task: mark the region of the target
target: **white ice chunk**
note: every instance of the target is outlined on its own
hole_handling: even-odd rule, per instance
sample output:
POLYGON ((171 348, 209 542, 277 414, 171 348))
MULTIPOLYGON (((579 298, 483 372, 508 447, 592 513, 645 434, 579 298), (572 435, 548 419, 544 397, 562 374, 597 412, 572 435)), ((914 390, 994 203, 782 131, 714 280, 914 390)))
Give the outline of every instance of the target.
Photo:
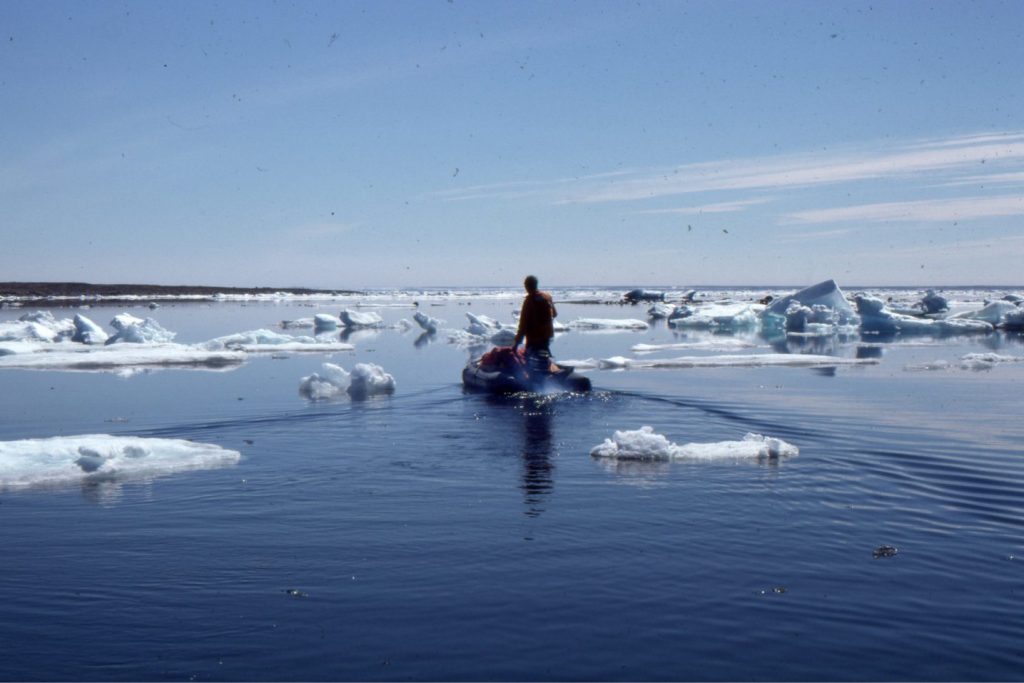
POLYGON ((669 318, 668 324, 675 328, 730 330, 752 329, 758 327, 760 315, 764 310, 764 306, 760 304, 732 303, 714 303, 696 307, 681 307, 675 316, 669 318))
POLYGON ((838 324, 856 324, 856 315, 835 280, 829 279, 775 300, 770 303, 764 313, 784 318, 791 302, 795 301, 804 306, 810 308, 819 305, 835 312, 838 324))
POLYGON ((249 353, 272 352, 296 352, 329 353, 354 350, 354 345, 339 341, 333 335, 325 338, 302 336, 293 336, 279 333, 266 329, 259 329, 220 337, 204 343, 202 347, 210 350, 227 349, 242 351, 249 353))
POLYGON ((635 319, 612 319, 590 318, 578 318, 568 324, 568 328, 576 330, 644 330, 649 328, 648 323, 644 321, 635 319))
POLYGON ((1024 308, 1018 308, 1017 310, 1007 312, 1003 317, 1001 327, 1010 330, 1024 330, 1024 308))
POLYGON ((994 326, 1002 325, 1004 316, 1012 313, 1016 314, 1019 310, 1015 304, 1007 301, 994 301, 989 303, 979 310, 970 311, 966 311, 950 316, 949 320, 956 319, 963 319, 984 321, 994 326))
POLYGON ((38 311, 20 316, 18 320, 0 323, 0 341, 35 341, 51 343, 71 338, 75 331, 74 323, 69 319, 57 320, 49 311, 38 311))
POLYGON ((375 328, 383 326, 383 319, 378 313, 370 311, 362 312, 347 309, 342 311, 340 317, 345 326, 349 328, 375 328))
POLYGON ((416 311, 413 317, 418 325, 429 334, 436 334, 442 321, 429 316, 420 311, 416 311))
POLYGON ((245 362, 245 354, 237 351, 219 350, 209 350, 201 347, 170 343, 164 344, 116 344, 111 346, 93 347, 77 344, 65 343, 42 349, 37 347, 29 352, 6 354, 0 353, 0 369, 6 368, 48 370, 97 371, 117 370, 134 367, 185 367, 224 368, 245 362))
POLYGON ((675 305, 661 302, 652 305, 648 310, 648 316, 654 319, 665 319, 670 318, 677 308, 675 305))
POLYGON ((164 343, 173 341, 176 334, 165 329, 151 318, 140 319, 127 313, 123 313, 115 316, 110 325, 118 331, 106 340, 106 344, 128 343, 141 344, 164 343))
POLYGON ((315 322, 314 318, 298 318, 300 319, 288 320, 282 320, 279 324, 280 327, 284 329, 296 329, 315 328, 315 322))
POLYGON ((644 426, 637 430, 615 431, 613 436, 591 450, 591 455, 596 458, 608 458, 624 460, 688 460, 745 459, 773 459, 796 456, 799 452, 797 447, 782 440, 753 433, 747 433, 741 441, 726 441, 707 443, 690 443, 679 445, 668 440, 665 436, 655 433, 652 427, 644 426))
POLYGON ((338 395, 347 390, 351 383, 351 375, 340 366, 330 363, 323 363, 320 373, 314 373, 301 379, 299 390, 300 395, 313 400, 328 398, 338 395))
POLYGON ((320 373, 315 373, 303 378, 300 383, 299 391, 302 396, 314 400, 333 397, 346 392, 354 398, 363 398, 377 394, 392 393, 395 388, 395 379, 378 365, 370 363, 357 363, 350 374, 340 366, 324 362, 320 373))
POLYGON ((343 325, 342 321, 339 317, 324 313, 320 313, 315 315, 313 319, 314 327, 316 332, 329 331, 338 329, 343 325))
POLYGON ((109 336, 100 326, 87 317, 80 314, 76 314, 73 321, 75 329, 75 333, 72 337, 72 341, 88 344, 103 344, 108 340, 109 336))
POLYGON ((472 313, 466 312, 466 316, 470 322, 466 329, 467 332, 479 336, 489 337, 499 330, 503 328, 500 322, 485 315, 476 315, 472 313))
POLYGON ((351 383, 347 391, 356 398, 380 394, 393 393, 395 389, 395 381, 392 375, 385 372, 381 366, 370 363, 360 363, 355 365, 351 374, 351 383))
POLYGON ((697 350, 710 349, 721 350, 751 348, 757 346, 750 342, 730 337, 714 337, 709 339, 689 342, 683 342, 660 344, 637 344, 632 346, 630 350, 636 353, 647 354, 667 350, 697 350))
POLYGON ((879 359, 862 359, 810 354, 743 354, 736 355, 696 356, 662 359, 640 360, 617 356, 600 360, 598 365, 604 369, 630 369, 653 368, 675 369, 733 367, 827 367, 843 365, 856 365, 877 364, 879 359))
POLYGON ((945 312, 949 309, 948 302, 946 298, 938 294, 933 290, 929 289, 921 300, 917 305, 925 314, 936 314, 945 312))
POLYGON ((993 327, 991 323, 978 319, 961 318, 956 316, 944 319, 933 319, 921 318, 895 313, 889 310, 881 299, 865 295, 857 295, 855 299, 863 330, 869 332, 898 332, 906 334, 922 333, 943 334, 962 334, 992 331, 993 327))
POLYGON ((234 465, 241 459, 238 452, 215 445, 177 439, 149 438, 93 434, 89 435, 8 441, 0 441, 0 490, 65 485, 78 482, 147 479, 193 470, 213 469, 234 465))

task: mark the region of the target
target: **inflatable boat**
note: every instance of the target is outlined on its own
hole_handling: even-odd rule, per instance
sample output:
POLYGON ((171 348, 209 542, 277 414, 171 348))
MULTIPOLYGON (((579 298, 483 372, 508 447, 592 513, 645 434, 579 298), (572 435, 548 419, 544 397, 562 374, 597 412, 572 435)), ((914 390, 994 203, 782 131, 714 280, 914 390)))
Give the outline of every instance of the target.
POLYGON ((462 372, 463 385, 470 390, 497 393, 534 392, 539 393, 552 391, 579 392, 588 392, 591 388, 591 383, 588 377, 573 375, 574 368, 557 365, 548 358, 540 360, 532 358, 530 363, 521 353, 514 352, 508 347, 498 347, 478 359, 469 361, 462 372))

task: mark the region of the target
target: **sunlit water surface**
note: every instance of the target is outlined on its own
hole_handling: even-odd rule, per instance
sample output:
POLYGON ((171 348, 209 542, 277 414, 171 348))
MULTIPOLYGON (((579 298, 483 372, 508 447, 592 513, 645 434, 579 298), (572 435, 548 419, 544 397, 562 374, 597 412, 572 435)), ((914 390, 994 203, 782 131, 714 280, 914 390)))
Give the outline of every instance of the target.
MULTIPOLYGON (((0 678, 118 680, 529 679, 876 680, 1020 679, 1024 666, 1024 428, 1019 413, 1024 364, 1001 364, 988 371, 908 371, 907 366, 989 350, 1024 356, 1022 338, 1004 333, 939 340, 894 340, 875 352, 855 338, 823 345, 837 355, 878 354, 879 365, 817 370, 795 368, 593 371, 591 395, 496 398, 464 393, 458 378, 468 352, 417 330, 356 334, 352 353, 255 357, 233 371, 163 370, 132 375, 5 370, 0 377, 0 440, 97 433, 190 439, 239 450, 238 466, 138 481, 0 492, 0 678), (780 461, 618 463, 594 460, 588 452, 618 429, 638 429, 642 424, 678 443, 731 440, 756 431, 797 444, 800 456, 780 461), (394 396, 308 402, 297 394, 299 380, 325 363, 377 362, 397 378, 394 396), (894 557, 872 557, 882 544, 899 549, 894 557)), ((149 314, 187 343, 339 309, 342 305, 168 304, 149 314)), ((684 340, 662 323, 640 333, 559 335, 553 349, 560 359, 631 355, 631 345, 684 340)), ((460 329, 467 310, 511 321, 512 300, 443 301, 422 310, 460 329)), ((564 305, 560 317, 645 317, 643 308, 564 305)), ((123 308, 95 307, 86 313, 103 324, 123 308)), ((412 317, 412 308, 381 308, 386 322, 412 317)), ((781 350, 753 336, 757 354, 781 350)), ((671 351, 661 357, 715 352, 671 351)))

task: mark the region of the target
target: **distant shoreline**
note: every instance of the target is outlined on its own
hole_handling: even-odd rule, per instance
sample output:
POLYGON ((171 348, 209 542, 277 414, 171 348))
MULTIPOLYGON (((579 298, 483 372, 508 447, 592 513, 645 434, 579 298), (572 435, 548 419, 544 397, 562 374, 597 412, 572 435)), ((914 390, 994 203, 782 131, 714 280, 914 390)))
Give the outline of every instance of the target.
POLYGON ((240 296, 255 296, 282 293, 297 295, 349 295, 363 293, 359 290, 261 287, 221 287, 178 285, 174 286, 141 284, 100 284, 76 282, 0 282, 0 297, 16 297, 22 300, 44 300, 52 298, 102 298, 108 300, 135 300, 141 297, 154 296, 163 300, 186 299, 198 297, 210 297, 220 294, 240 296))

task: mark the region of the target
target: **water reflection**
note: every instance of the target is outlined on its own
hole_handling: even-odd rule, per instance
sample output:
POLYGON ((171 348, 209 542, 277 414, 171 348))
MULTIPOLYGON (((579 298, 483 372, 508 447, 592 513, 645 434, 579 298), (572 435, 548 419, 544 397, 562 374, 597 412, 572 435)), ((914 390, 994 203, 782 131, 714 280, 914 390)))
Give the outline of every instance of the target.
POLYGON ((523 415, 523 439, 522 458, 523 464, 521 489, 524 493, 525 514, 530 517, 539 516, 544 510, 544 500, 553 490, 552 435, 551 427, 552 417, 550 411, 545 407, 528 406, 523 415))

